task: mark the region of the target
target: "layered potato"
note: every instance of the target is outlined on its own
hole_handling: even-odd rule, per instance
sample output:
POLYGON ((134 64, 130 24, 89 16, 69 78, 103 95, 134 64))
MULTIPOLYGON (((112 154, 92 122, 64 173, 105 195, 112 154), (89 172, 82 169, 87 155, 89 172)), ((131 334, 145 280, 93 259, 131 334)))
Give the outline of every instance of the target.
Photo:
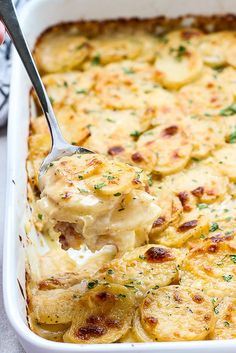
MULTIPOLYGON (((231 339, 236 338, 236 243, 235 238, 236 224, 236 25, 232 18, 197 18, 192 19, 192 27, 183 27, 181 21, 163 19, 96 22, 85 22, 56 26, 43 33, 35 47, 34 55, 64 136, 69 143, 90 149, 96 153, 63 158, 51 164, 39 184, 38 175, 40 166, 51 147, 49 131, 35 96, 37 116, 31 118, 27 167, 28 173, 28 194, 37 241, 45 248, 36 257, 29 254, 27 278, 28 316, 30 328, 39 335, 49 340, 82 344, 125 342, 157 342, 231 339)), ((27 238, 27 246, 32 248, 32 241, 27 238)))

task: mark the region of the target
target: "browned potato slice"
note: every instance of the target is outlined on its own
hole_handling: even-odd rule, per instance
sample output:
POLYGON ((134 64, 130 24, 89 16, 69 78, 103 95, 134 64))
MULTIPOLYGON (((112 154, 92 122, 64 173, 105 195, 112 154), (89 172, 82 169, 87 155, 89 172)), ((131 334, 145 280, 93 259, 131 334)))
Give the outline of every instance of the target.
POLYGON ((177 89, 195 80, 201 73, 203 66, 201 55, 199 53, 194 47, 188 46, 178 45, 159 52, 155 63, 156 73, 156 77, 157 81, 161 83, 165 87, 172 89, 177 89))
POLYGON ((200 215, 198 211, 194 210, 195 211, 184 213, 176 225, 171 225, 161 233, 159 235, 156 239, 156 242, 163 245, 173 247, 180 247, 184 245, 187 241, 193 238, 199 238, 200 236, 208 234, 209 230, 209 221, 207 217, 200 215))
MULTIPOLYGON (((222 111, 233 103, 234 99, 235 86, 235 82, 233 82, 232 77, 235 77, 235 73, 233 69, 227 68, 222 72, 219 73, 214 70, 209 68, 205 68, 200 78, 194 82, 181 88, 181 89, 177 94, 178 101, 185 114, 192 116, 200 115, 202 116, 215 115, 219 115, 222 111)), ((194 119, 193 124, 194 126, 194 119)))
POLYGON ((155 245, 149 244, 135 249, 134 251, 127 252, 119 259, 115 259, 103 266, 99 272, 99 278, 110 283, 118 283, 123 285, 130 289, 133 292, 137 293, 137 295, 141 295, 149 289, 149 288, 163 286, 167 285, 178 279, 178 267, 182 260, 181 252, 175 249, 164 247, 166 246, 155 245))
POLYGON ((52 73, 62 71, 67 71, 79 68, 82 63, 88 56, 91 50, 91 46, 88 42, 87 38, 73 33, 68 34, 63 31, 59 31, 55 29, 47 32, 42 36, 36 48, 34 55, 38 66, 41 71, 47 73, 52 73))
POLYGON ((92 46, 94 47, 92 55, 92 62, 95 60, 99 61, 100 64, 104 65, 115 62, 125 60, 132 60, 136 58, 142 51, 142 45, 141 41, 137 38, 133 36, 129 37, 126 33, 125 35, 113 35, 112 40, 111 40, 110 36, 106 37, 106 36, 96 39, 91 42, 92 46))
POLYGON ((152 337, 146 332, 141 323, 140 318, 140 312, 139 308, 138 308, 135 313, 133 324, 132 332, 134 336, 135 340, 135 342, 152 342, 156 341, 156 339, 152 337))
POLYGON ((235 166, 236 160, 236 144, 225 144, 222 148, 217 150, 213 152, 213 157, 215 158, 216 164, 217 167, 222 174, 229 177, 230 180, 235 182, 236 180, 236 170, 235 166))
POLYGON ((202 292, 189 287, 175 286, 167 286, 159 289, 155 291, 151 291, 145 298, 140 306, 141 318, 141 324, 146 333, 159 341, 187 341, 204 339, 214 328, 215 321, 212 304, 209 297, 202 292))
POLYGON ((76 306, 76 310, 73 317, 72 325, 69 330, 64 334, 64 342, 83 343, 110 343, 119 340, 129 329, 134 311, 133 297, 128 289, 121 285, 113 284, 105 285, 99 285, 89 291, 83 296, 80 299, 76 306))
POLYGON ((191 142, 182 126, 177 124, 173 125, 165 125, 157 127, 144 133, 139 139, 137 145, 137 150, 141 149, 144 154, 146 149, 149 154, 150 150, 156 159, 156 164, 154 167, 153 171, 159 174, 166 175, 174 173, 184 168, 190 158, 192 147, 191 142))
POLYGON ((78 302, 81 291, 74 289, 70 289, 66 290, 62 289, 52 289, 54 290, 40 291, 36 292, 38 293, 33 294, 31 299, 30 306, 31 310, 34 314, 35 318, 39 323, 44 324, 66 324, 72 321, 72 319, 76 303, 78 302))
POLYGON ((236 267, 234 262, 236 251, 235 242, 232 235, 224 235, 219 233, 219 232, 208 239, 207 239, 200 245, 193 248, 186 257, 182 265, 181 283, 205 290, 208 295, 219 297, 229 294, 235 293, 236 289, 236 267))
POLYGON ((194 118, 189 121, 189 124, 187 124, 189 133, 190 133, 192 143, 193 143, 192 157, 196 158, 201 159, 208 156, 214 149, 221 147, 224 143, 226 132, 224 123, 221 118, 215 118, 211 117, 209 118, 205 117, 199 118, 195 116, 194 118))
POLYGON ((231 297, 226 297, 217 305, 216 305, 214 310, 216 315, 216 323, 214 331, 210 333, 210 339, 218 340, 220 339, 224 339, 226 340, 231 339, 235 339, 236 337, 236 299, 231 297))
POLYGON ((212 33, 204 35, 200 42, 199 47, 200 52, 202 56, 204 63, 210 66, 217 67, 225 65, 227 60, 227 56, 229 56, 229 62, 230 60, 231 54, 229 50, 229 46, 233 46, 233 39, 234 33, 229 32, 225 31, 221 31, 223 32, 212 33))
POLYGON ((154 221, 151 232, 149 236, 150 241, 156 242, 158 238, 158 235, 162 232, 167 228, 169 224, 173 224, 177 223, 180 218, 183 211, 183 207, 179 198, 175 194, 172 190, 163 183, 159 183, 154 181, 151 189, 151 193, 157 197, 157 202, 161 209, 161 213, 158 218, 154 221))

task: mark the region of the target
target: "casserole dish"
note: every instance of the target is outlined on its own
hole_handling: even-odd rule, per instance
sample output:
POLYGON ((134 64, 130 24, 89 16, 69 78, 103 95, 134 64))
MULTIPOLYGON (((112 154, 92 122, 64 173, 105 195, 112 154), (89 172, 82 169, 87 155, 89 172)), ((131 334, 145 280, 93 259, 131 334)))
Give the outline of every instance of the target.
MULTIPOLYGON (((203 352, 207 349, 213 352, 220 352, 227 348, 229 352, 233 352, 235 345, 234 341, 206 342, 165 343, 151 344, 133 344, 91 345, 92 346, 64 344, 47 341, 33 334, 27 327, 25 307, 25 294, 24 285, 25 279, 24 256, 24 243, 23 239, 27 239, 27 226, 27 214, 30 210, 26 203, 26 174, 24 166, 27 154, 27 143, 29 115, 29 83, 16 55, 14 60, 9 122, 9 145, 8 156, 9 160, 8 169, 8 175, 6 229, 5 255, 4 262, 4 294, 7 314, 21 341, 27 352, 71 352, 85 351, 89 352, 114 350, 118 352, 122 351, 127 352, 131 350, 142 352, 147 351, 174 352, 190 351, 203 352), (21 144, 19 148, 16 140, 21 144)), ((71 21, 81 19, 101 19, 125 17, 148 17, 161 15, 172 16, 184 15, 188 13, 199 14, 226 13, 233 10, 233 1, 222 2, 208 1, 208 7, 204 10, 205 2, 199 2, 198 7, 189 1, 176 1, 176 8, 171 8, 171 2, 161 1, 132 1, 126 2, 120 1, 115 3, 108 1, 101 2, 98 11, 96 7, 96 1, 57 1, 48 2, 44 1, 38 1, 26 7, 21 17, 27 38, 32 47, 36 39, 43 30, 52 25, 62 21, 71 21), (74 13, 75 8, 81 9, 80 13, 74 13), (34 23, 36 15, 38 20, 37 24, 34 23)), ((37 263, 35 269, 37 271, 37 263)))

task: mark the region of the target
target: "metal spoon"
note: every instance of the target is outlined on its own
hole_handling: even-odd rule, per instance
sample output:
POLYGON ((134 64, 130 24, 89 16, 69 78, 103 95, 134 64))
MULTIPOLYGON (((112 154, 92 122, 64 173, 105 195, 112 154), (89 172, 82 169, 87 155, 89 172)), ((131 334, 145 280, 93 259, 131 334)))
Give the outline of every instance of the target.
POLYGON ((39 177, 46 171, 50 163, 62 157, 77 153, 82 154, 89 153, 93 153, 93 152, 84 148, 72 145, 66 142, 62 135, 49 98, 41 79, 35 63, 21 29, 12 0, 0 0, 0 19, 6 27, 8 33, 11 38, 28 74, 31 81, 36 92, 41 105, 48 124, 51 136, 52 142, 51 152, 48 155, 44 160, 40 168, 39 177))

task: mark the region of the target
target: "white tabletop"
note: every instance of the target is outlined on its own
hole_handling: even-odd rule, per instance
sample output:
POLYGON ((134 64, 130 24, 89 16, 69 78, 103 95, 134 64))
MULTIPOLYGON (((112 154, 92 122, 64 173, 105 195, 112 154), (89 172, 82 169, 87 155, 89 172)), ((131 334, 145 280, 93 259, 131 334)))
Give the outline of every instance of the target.
POLYGON ((6 167, 6 129, 0 129, 0 353, 24 353, 24 351, 19 344, 15 335, 9 324, 6 316, 4 311, 2 293, 2 252, 3 234, 4 212, 5 185, 5 181, 6 177, 5 173, 6 167))

